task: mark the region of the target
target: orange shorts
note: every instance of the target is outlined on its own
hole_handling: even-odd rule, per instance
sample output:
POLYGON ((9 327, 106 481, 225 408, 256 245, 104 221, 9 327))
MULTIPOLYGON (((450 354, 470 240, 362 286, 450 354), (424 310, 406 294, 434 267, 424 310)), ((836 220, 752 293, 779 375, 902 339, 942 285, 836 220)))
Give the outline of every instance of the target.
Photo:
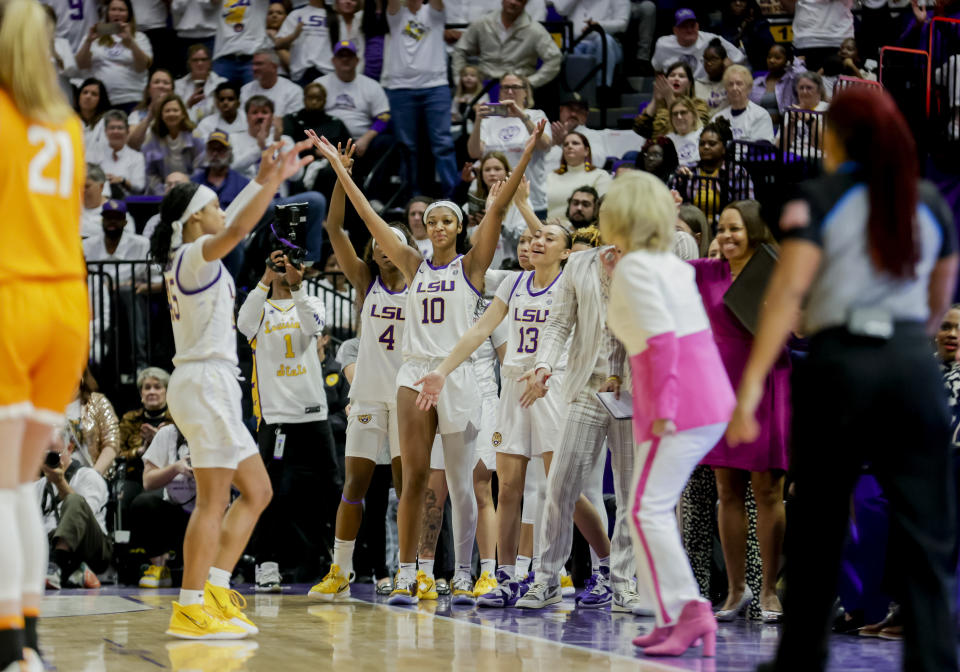
POLYGON ((89 308, 86 284, 80 280, 50 281, 21 281, 0 283, 0 419, 25 418, 49 424, 61 423, 66 407, 75 394, 89 354, 89 308))

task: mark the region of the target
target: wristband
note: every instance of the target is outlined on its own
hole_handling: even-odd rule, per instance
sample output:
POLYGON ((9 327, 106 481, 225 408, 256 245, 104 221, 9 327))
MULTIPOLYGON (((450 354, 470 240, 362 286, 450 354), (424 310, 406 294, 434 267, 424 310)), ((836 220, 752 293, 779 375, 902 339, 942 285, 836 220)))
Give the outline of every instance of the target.
POLYGON ((606 382, 615 382, 619 383, 622 382, 620 376, 615 375, 611 375, 610 377, 609 375, 606 382))

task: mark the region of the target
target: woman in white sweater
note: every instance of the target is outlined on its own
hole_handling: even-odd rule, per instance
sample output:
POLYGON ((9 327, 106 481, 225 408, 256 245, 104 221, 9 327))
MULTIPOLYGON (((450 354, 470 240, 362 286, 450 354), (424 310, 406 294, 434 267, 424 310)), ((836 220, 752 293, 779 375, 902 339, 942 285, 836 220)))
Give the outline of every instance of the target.
POLYGON ((566 216, 567 203, 572 193, 584 186, 593 186, 602 197, 612 182, 612 176, 606 171, 593 165, 590 144, 585 135, 572 130, 563 138, 561 168, 548 174, 546 183, 547 201, 547 218, 562 217, 566 216))

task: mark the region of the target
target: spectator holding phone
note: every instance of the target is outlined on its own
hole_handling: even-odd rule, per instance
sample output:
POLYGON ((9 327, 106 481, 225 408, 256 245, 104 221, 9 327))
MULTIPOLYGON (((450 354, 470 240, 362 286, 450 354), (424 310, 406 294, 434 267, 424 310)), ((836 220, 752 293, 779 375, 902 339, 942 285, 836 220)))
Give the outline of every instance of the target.
POLYGON ((92 27, 76 55, 77 66, 94 77, 103 81, 113 104, 128 112, 134 107, 147 83, 147 72, 152 62, 153 52, 148 38, 136 29, 133 9, 129 0, 111 0, 107 6, 106 23, 98 23, 92 27))
POLYGON ((218 85, 226 81, 223 77, 212 71, 212 63, 211 52, 205 44, 197 43, 188 48, 187 57, 187 65, 189 72, 184 76, 176 80, 174 84, 174 92, 184 101, 189 112, 190 119, 196 124, 206 117, 217 112, 214 94, 218 85))
MULTIPOLYGON (((471 158, 478 159, 489 152, 496 151, 502 152, 513 166, 518 164, 528 138, 534 133, 538 122, 548 118, 542 110, 530 108, 534 104, 532 87, 526 77, 513 73, 507 73, 500 79, 499 92, 499 103, 478 105, 476 116, 476 122, 468 140, 468 151, 471 158)), ((530 182, 530 202, 540 220, 546 217, 547 205, 545 157, 553 142, 549 122, 537 143, 526 173, 530 182)))

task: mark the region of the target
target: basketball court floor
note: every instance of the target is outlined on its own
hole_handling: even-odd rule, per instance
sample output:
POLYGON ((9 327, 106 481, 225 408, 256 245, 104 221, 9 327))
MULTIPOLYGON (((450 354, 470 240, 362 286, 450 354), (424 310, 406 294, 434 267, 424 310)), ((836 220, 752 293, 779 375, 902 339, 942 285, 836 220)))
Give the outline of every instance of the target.
MULTIPOLYGON (((624 614, 574 610, 572 597, 544 611, 502 610, 450 607, 449 597, 407 608, 387 606, 370 585, 353 586, 354 601, 332 605, 308 600, 305 586, 287 586, 283 594, 259 595, 243 590, 248 600, 247 613, 261 628, 260 635, 238 642, 202 643, 174 640, 163 634, 177 590, 148 591, 128 588, 104 588, 96 591, 66 590, 45 597, 39 632, 48 670, 60 672, 152 672, 163 669, 184 672, 289 672, 339 670, 354 672, 562 672, 568 670, 599 672, 663 672, 668 671, 749 672, 773 654, 780 628, 742 620, 720 626, 716 659, 700 659, 698 648, 677 659, 647 659, 630 645, 630 640, 654 622, 624 614)), ((900 643, 849 636, 833 636, 830 672, 893 672, 900 669, 900 643)))

